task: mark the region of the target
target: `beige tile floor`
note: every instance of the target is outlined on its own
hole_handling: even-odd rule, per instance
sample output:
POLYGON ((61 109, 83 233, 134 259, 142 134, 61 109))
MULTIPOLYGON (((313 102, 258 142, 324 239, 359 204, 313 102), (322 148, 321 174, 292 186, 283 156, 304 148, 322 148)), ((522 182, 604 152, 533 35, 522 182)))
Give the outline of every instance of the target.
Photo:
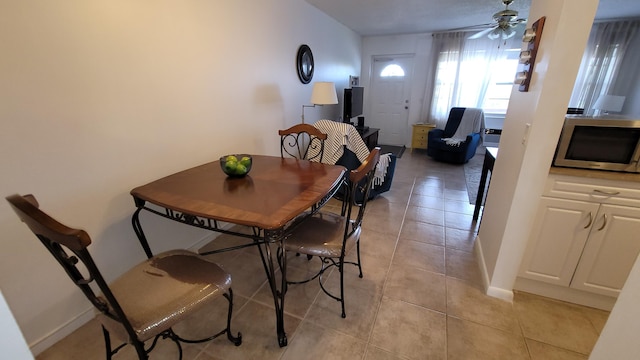
MULTIPOLYGON (((216 256, 216 260, 232 273, 235 298, 233 329, 243 333, 243 344, 236 348, 223 338, 205 344, 184 346, 184 358, 201 360, 224 359, 355 359, 378 360, 403 359, 587 359, 608 316, 607 312, 553 300, 521 292, 516 293, 513 304, 484 295, 473 247, 477 226, 472 220, 473 207, 468 203, 463 166, 435 163, 419 150, 406 153, 398 161, 391 191, 370 202, 362 236, 364 278, 358 278, 355 267, 346 268, 346 319, 340 318, 340 304, 322 293, 317 282, 294 286, 287 293, 285 323, 290 345, 282 349, 277 345, 273 304, 258 253, 252 248, 216 256)), ((104 349, 100 327, 93 320, 38 356, 38 360, 67 359, 104 359, 104 349)), ((179 325, 176 332, 196 336, 223 327, 225 305, 221 302, 179 325)), ((317 262, 291 256, 288 265, 289 275, 302 278, 317 262)), ((170 341, 162 341, 151 354, 151 359, 177 359, 177 350, 170 341)), ((135 353, 127 346, 114 359, 135 359, 135 353)), ((329 289, 337 289, 336 273, 331 273, 326 280, 329 289)), ((221 237, 213 243, 234 242, 233 238, 221 237)))

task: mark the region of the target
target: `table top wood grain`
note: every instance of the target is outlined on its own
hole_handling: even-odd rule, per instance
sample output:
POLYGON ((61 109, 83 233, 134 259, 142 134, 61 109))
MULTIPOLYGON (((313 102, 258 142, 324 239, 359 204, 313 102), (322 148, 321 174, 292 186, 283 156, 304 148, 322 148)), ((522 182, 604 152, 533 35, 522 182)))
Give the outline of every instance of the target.
POLYGON ((227 177, 221 169, 218 160, 170 175, 131 190, 131 195, 138 200, 142 200, 171 210, 209 219, 271 230, 281 228, 297 216, 324 198, 330 191, 340 183, 346 171, 343 166, 272 156, 252 155, 253 160, 251 171, 247 176, 240 178, 227 177))

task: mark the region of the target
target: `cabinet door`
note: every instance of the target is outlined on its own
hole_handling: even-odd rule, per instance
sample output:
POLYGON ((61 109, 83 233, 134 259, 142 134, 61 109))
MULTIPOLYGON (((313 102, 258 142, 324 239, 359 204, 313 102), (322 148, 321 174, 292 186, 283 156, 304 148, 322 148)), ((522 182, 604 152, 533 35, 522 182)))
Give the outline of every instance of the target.
POLYGON ((519 276, 561 286, 569 286, 588 236, 590 228, 600 205, 588 202, 545 197, 541 197, 532 232, 521 266, 519 276))
POLYGON ((628 276, 628 275, 640 252, 640 208, 636 208, 614 205, 603 204, 592 226, 590 235, 572 281, 570 287, 610 296, 617 297, 628 276))

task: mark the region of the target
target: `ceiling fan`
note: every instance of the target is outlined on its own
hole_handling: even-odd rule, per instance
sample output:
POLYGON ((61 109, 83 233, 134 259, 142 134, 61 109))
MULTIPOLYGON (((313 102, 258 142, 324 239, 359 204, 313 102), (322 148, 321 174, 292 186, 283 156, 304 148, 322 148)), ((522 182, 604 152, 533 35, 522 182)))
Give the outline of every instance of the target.
POLYGON ((502 2, 505 6, 505 9, 497 12, 492 16, 496 24, 490 23, 491 27, 483 30, 470 36, 469 39, 477 39, 486 36, 490 39, 501 39, 505 40, 513 37, 516 33, 515 27, 520 24, 526 22, 526 19, 521 18, 517 18, 518 14, 518 11, 509 9, 509 6, 514 0, 502 0, 502 2))

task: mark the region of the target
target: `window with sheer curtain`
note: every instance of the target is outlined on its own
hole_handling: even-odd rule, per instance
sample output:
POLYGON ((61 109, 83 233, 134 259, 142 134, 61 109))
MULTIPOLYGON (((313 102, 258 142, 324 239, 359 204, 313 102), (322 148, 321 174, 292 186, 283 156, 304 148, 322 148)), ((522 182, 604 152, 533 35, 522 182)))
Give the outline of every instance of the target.
POLYGON ((449 111, 453 106, 482 108, 487 114, 505 114, 512 88, 514 77, 517 71, 521 42, 521 36, 516 36, 507 40, 493 40, 485 37, 478 39, 467 39, 473 33, 463 32, 433 34, 433 44, 435 64, 433 83, 428 85, 433 91, 426 91, 425 94, 432 94, 430 101, 424 101, 431 104, 427 113, 423 114, 423 118, 429 119, 442 128, 446 122, 449 111))
MULTIPOLYGON (((442 128, 446 122, 450 108, 456 106, 482 108, 486 114, 505 114, 513 85, 513 80, 518 68, 518 58, 521 47, 521 33, 506 41, 483 38, 471 40, 467 38, 473 33, 463 32, 433 34, 433 82, 427 84, 422 118, 427 119, 442 128)), ((632 84, 623 76, 618 76, 625 56, 630 45, 638 43, 640 20, 635 19, 595 23, 592 29, 575 84, 569 107, 584 108, 587 115, 593 113, 593 106, 600 95, 619 95, 626 96, 636 84, 632 84)))
POLYGON ((639 20, 618 21, 595 23, 592 28, 577 77, 569 106, 584 109, 585 114, 593 114, 593 106, 600 95, 619 95, 626 96, 630 89, 615 85, 621 82, 618 76, 625 55, 631 43, 637 35, 640 24, 639 20))

